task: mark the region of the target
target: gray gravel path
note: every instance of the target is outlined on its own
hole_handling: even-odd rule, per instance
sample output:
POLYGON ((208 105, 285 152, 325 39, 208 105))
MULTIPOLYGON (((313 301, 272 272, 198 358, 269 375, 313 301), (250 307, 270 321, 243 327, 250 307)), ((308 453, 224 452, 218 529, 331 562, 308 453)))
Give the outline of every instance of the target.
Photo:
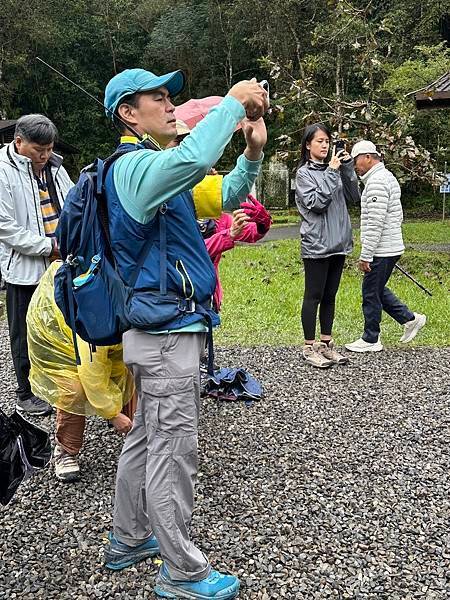
MULTIPOLYGON (((450 596, 450 489, 449 472, 450 416, 450 350, 417 349, 388 351, 370 356, 351 356, 351 365, 321 372, 314 371, 301 361, 299 348, 222 349, 217 356, 220 365, 245 366, 265 384, 266 399, 248 410, 242 403, 222 404, 206 399, 203 409, 200 444, 201 468, 191 532, 216 567, 238 574, 242 581, 241 599, 287 599, 447 600, 450 596)), ((103 539, 110 527, 115 466, 121 442, 99 419, 91 419, 82 460, 83 480, 70 486, 56 482, 49 469, 22 485, 13 503, 0 512, 0 599, 154 598, 151 591, 157 566, 147 562, 116 575, 105 572, 101 565, 103 539)), ((13 397, 12 370, 4 330, 0 332, 2 405, 11 408, 13 397)), ((43 421, 52 428, 53 416, 43 421)))
POLYGON ((440 243, 433 243, 435 244, 427 243, 408 243, 405 245, 409 248, 422 251, 427 251, 445 253, 450 253, 450 244, 440 243))
POLYGON ((273 241, 277 240, 290 239, 300 239, 300 224, 293 225, 287 225, 272 227, 263 239, 262 242, 273 241))

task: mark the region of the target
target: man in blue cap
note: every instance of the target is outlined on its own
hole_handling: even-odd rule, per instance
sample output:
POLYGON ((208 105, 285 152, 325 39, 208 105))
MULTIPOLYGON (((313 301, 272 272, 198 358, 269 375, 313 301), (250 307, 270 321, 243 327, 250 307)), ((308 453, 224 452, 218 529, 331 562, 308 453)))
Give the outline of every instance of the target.
POLYGON ((211 110, 179 146, 160 152, 177 134, 172 97, 182 91, 186 80, 181 70, 160 77, 141 69, 131 69, 118 74, 107 84, 104 106, 123 132, 118 150, 123 153, 108 170, 105 182, 112 245, 120 274, 127 283, 148 240, 153 241, 135 283, 132 304, 141 324, 141 328, 128 330, 123 337, 124 359, 134 374, 139 397, 133 428, 127 436, 118 464, 114 513, 114 530, 105 553, 105 563, 108 568, 118 570, 160 552, 163 562, 156 581, 155 593, 162 597, 200 599, 237 597, 239 587, 238 578, 212 570, 207 558, 190 540, 189 533, 197 471, 197 432, 200 404, 199 381, 199 363, 208 327, 220 321, 210 305, 216 282, 214 269, 195 218, 214 216, 202 213, 202 206, 194 207, 190 191, 219 159, 240 121, 247 145, 232 172, 222 180, 222 211, 234 209, 246 198, 260 169, 267 133, 262 117, 268 106, 267 94, 255 80, 240 82, 232 87, 222 102, 211 110), (136 133, 151 140, 154 149, 148 149, 134 137, 136 133), (159 317, 170 303, 179 307, 168 316, 159 317))

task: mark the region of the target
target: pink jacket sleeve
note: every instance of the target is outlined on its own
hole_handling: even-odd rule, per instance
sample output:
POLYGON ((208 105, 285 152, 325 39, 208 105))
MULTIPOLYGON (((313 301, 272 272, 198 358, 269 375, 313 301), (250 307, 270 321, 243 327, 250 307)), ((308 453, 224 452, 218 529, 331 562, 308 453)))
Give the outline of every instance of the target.
POLYGON ((224 212, 216 222, 216 232, 211 236, 205 240, 205 244, 210 257, 213 262, 225 251, 232 249, 234 246, 234 241, 230 236, 229 232, 232 222, 232 216, 224 212))
POLYGON ((239 241, 249 243, 254 243, 260 240, 266 234, 260 234, 257 228, 257 224, 253 222, 248 222, 245 226, 241 234, 236 237, 234 241, 239 241))
POLYGON ((224 252, 233 248, 236 241, 250 243, 254 243, 260 240, 265 235, 258 232, 257 225, 256 223, 252 222, 247 223, 240 235, 233 240, 230 236, 230 230, 233 220, 231 215, 224 212, 217 221, 216 229, 216 233, 205 240, 206 247, 211 258, 214 261, 216 257, 224 252))

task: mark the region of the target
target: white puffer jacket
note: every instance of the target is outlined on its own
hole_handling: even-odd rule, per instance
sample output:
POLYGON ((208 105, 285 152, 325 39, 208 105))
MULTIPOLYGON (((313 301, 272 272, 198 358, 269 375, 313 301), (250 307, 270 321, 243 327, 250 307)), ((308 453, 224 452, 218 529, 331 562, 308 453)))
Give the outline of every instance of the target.
POLYGON ((401 191, 399 183, 393 174, 380 162, 370 169, 361 179, 365 185, 361 198, 361 253, 360 260, 370 262, 376 257, 386 257, 400 255, 405 251, 402 235, 403 212, 401 202, 401 191))
MULTIPOLYGON (((42 275, 50 263, 47 257, 51 254, 52 248, 51 239, 45 235, 38 188, 32 170, 30 159, 15 152, 13 141, 0 149, 0 240, 1 246, 0 259, 2 276, 6 282, 18 285, 37 285, 42 275)), ((49 161, 59 203, 62 208, 66 194, 73 184, 62 165, 62 158, 53 153, 49 161)))

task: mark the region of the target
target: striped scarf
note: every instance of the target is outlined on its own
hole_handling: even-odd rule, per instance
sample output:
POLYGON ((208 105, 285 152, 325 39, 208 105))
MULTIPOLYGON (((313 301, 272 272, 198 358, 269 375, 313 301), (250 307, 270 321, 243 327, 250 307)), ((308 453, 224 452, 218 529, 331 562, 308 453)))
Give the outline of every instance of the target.
POLYGON ((41 212, 43 219, 45 233, 46 237, 54 237, 56 228, 58 223, 58 212, 51 198, 48 188, 45 172, 42 170, 41 177, 35 176, 39 191, 41 212))

